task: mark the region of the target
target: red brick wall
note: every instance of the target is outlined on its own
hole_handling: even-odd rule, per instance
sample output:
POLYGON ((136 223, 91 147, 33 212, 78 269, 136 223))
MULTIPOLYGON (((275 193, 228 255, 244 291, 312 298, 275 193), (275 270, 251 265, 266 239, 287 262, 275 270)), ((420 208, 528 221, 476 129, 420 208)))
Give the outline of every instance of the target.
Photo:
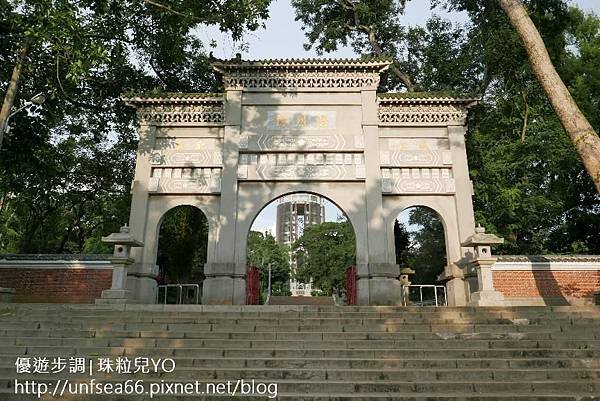
POLYGON ((112 279, 112 269, 23 269, 1 268, 0 273, 0 286, 16 289, 13 302, 38 302, 61 303, 93 303, 95 299, 100 297, 102 290, 110 288, 112 279))
POLYGON ((592 292, 600 291, 600 271, 553 271, 545 270, 523 271, 512 271, 498 270, 493 272, 494 287, 506 297, 553 297, 551 298, 570 297, 578 298, 591 297, 592 292))

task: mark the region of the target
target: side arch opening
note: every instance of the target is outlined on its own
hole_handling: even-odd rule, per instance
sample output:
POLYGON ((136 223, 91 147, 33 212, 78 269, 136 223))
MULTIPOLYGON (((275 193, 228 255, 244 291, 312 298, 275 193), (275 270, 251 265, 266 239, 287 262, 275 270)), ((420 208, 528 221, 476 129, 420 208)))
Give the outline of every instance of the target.
POLYGON ((408 268, 414 270, 414 274, 408 276, 411 286, 408 291, 409 303, 425 305, 436 305, 436 295, 438 305, 446 303, 445 287, 441 288, 444 284, 438 277, 445 271, 447 263, 447 253, 445 227, 443 220, 437 212, 427 206, 411 206, 401 211, 394 221, 394 239, 396 263, 403 269, 408 268))
POLYGON ((159 267, 159 290, 157 296, 157 303, 200 303, 202 296, 202 286, 204 279, 203 269, 207 259, 209 224, 206 216, 199 208, 188 205, 181 205, 168 210, 162 217, 159 224, 158 247, 156 262, 159 267))

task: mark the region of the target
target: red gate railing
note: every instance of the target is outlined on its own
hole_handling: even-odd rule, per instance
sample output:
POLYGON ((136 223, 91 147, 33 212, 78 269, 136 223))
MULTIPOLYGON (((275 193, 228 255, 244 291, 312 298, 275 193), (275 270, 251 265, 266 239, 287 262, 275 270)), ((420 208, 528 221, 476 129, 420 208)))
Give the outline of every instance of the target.
POLYGON ((356 266, 350 266, 346 271, 346 296, 348 305, 356 305, 357 301, 357 296, 356 277, 357 271, 356 266))
POLYGON ((246 281, 247 289, 246 287, 247 303, 249 305, 257 305, 259 302, 260 280, 260 272, 258 267, 249 265, 247 267, 247 274, 246 281))

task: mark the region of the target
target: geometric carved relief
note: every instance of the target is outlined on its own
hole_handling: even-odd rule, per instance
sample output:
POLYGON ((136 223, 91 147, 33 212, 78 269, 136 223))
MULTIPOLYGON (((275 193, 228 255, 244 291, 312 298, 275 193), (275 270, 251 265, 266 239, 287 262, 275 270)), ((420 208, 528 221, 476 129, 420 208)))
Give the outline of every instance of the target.
POLYGON ((364 156, 360 153, 269 153, 265 154, 239 154, 239 165, 278 165, 282 166, 291 165, 364 165, 364 156))
POLYGON ((245 166, 248 170, 246 177, 247 179, 260 180, 310 180, 312 181, 325 180, 329 181, 334 180, 352 180, 364 178, 364 166, 330 165, 268 165, 264 164, 255 166, 245 166))
POLYGON ((345 150, 364 149, 364 141, 362 136, 349 136, 336 134, 324 135, 273 135, 263 134, 261 135, 242 135, 240 138, 240 149, 258 150, 262 151, 275 150, 345 150))
POLYGON ((449 140, 441 138, 409 138, 387 137, 380 140, 382 150, 392 150, 396 151, 415 150, 450 150, 449 140))
POLYGON ((219 193, 221 189, 221 168, 154 168, 152 171, 152 176, 149 182, 149 192, 160 193, 185 193, 202 194, 219 193))
POLYGON ((204 138, 157 138, 155 145, 156 150, 151 154, 150 158, 152 165, 179 166, 199 167, 206 166, 222 166, 222 156, 221 143, 220 139, 204 138))
POLYGON ((455 184, 451 169, 425 168, 381 168, 382 178, 382 192, 392 194, 446 194, 455 192, 455 184))
POLYGON ((452 165, 452 159, 450 151, 427 151, 410 150, 406 151, 380 151, 380 158, 381 166, 396 166, 400 167, 421 166, 435 166, 452 165))
POLYGON ((151 155, 151 163, 154 165, 183 166, 197 167, 204 166, 218 166, 222 165, 222 155, 221 151, 200 151, 191 153, 187 153, 170 151, 165 151, 161 152, 156 152, 151 155))
POLYGON ((365 178, 365 170, 363 154, 341 153, 315 153, 290 153, 288 154, 240 154, 238 173, 238 179, 261 180, 352 180, 365 178))

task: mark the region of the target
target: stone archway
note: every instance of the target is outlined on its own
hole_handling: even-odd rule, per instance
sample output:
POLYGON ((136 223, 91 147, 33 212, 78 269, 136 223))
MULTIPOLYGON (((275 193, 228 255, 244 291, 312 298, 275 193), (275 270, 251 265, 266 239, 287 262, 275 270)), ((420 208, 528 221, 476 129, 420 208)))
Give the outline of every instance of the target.
POLYGON ((147 285, 132 290, 139 301, 149 300, 152 286, 158 220, 167 205, 190 202, 202 208, 211 226, 203 302, 213 304, 245 304, 245 238, 252 221, 262 206, 272 199, 289 192, 314 192, 331 199, 346 212, 356 232, 357 252, 358 303, 364 305, 395 305, 400 303, 399 274, 393 251, 390 218, 412 203, 430 206, 441 215, 446 224, 449 265, 446 274, 453 294, 452 305, 464 305, 469 296, 464 283, 464 269, 457 264, 467 250, 459 245, 474 233, 474 220, 464 138, 467 109, 476 102, 472 99, 404 94, 377 94, 380 73, 390 67, 391 60, 311 60, 217 61, 212 67, 223 76, 224 94, 166 94, 133 96, 124 100, 137 109, 140 135, 135 178, 132 188, 131 234, 145 243, 144 248, 132 252, 135 262, 129 270, 132 279, 147 279, 147 285))

